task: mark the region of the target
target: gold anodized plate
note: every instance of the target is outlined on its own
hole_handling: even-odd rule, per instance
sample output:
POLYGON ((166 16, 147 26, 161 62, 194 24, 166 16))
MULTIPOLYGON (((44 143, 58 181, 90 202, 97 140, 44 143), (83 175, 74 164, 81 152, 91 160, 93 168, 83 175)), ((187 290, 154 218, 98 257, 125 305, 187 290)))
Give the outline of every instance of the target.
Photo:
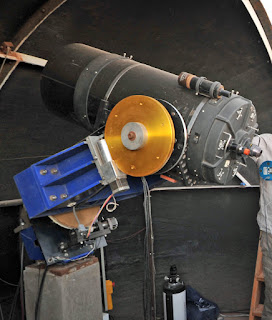
POLYGON ((134 95, 126 98, 117 103, 111 112, 107 120, 105 130, 105 139, 108 145, 112 157, 119 169, 129 175, 137 177, 146 176, 153 174, 160 170, 166 163, 172 154, 175 140, 175 136, 174 125, 170 115, 164 106, 160 102, 153 98, 141 95, 134 95), (123 144, 121 138, 121 132, 123 127, 130 122, 137 122, 144 125, 147 131, 147 140, 145 144, 141 149, 135 150, 128 150, 123 144))

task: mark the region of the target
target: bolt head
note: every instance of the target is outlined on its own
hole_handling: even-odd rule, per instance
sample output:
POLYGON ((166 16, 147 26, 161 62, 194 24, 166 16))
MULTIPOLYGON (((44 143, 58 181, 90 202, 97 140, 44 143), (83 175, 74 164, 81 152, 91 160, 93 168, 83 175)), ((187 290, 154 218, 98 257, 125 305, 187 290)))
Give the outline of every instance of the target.
POLYGON ((69 208, 74 206, 78 203, 76 202, 72 202, 68 204, 67 203, 67 207, 69 207, 69 208))
POLYGON ((66 194, 61 194, 60 198, 61 196, 61 199, 65 199, 69 196, 66 194))
POLYGON ((50 170, 51 174, 57 174, 58 173, 58 169, 54 168, 50 170))
POLYGON ((128 138, 130 141, 134 141, 136 138, 136 133, 134 131, 130 131, 128 134, 128 138))
POLYGON ((50 195, 49 199, 52 201, 53 201, 57 200, 57 196, 55 195, 50 195))
POLYGON ((48 173, 49 172, 45 169, 41 169, 40 172, 41 175, 44 175, 48 173))

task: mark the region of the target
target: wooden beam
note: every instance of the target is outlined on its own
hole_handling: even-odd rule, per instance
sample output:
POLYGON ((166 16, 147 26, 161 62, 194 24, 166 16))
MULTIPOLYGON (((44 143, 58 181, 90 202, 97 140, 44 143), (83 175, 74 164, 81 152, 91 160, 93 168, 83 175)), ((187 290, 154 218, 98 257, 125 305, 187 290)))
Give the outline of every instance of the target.
POLYGON ((15 52, 11 51, 10 53, 6 54, 0 51, 0 58, 22 62, 29 64, 43 67, 46 65, 47 61, 47 60, 33 56, 17 52, 15 52))

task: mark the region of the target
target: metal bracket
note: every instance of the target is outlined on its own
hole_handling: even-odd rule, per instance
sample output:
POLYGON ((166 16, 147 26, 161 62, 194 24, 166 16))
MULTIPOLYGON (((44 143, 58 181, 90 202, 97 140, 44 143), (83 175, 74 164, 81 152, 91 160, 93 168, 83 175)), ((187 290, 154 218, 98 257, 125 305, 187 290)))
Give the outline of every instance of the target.
POLYGON ((20 211, 20 221, 21 221, 19 226, 18 226, 14 229, 14 233, 18 233, 22 231, 23 230, 27 229, 33 225, 31 224, 26 210, 24 206, 23 206, 21 210, 20 211))
POLYGON ((98 171, 102 179, 101 184, 104 185, 110 185, 113 194, 124 191, 129 190, 129 187, 126 174, 119 170, 115 162, 112 158, 108 147, 105 139, 103 139, 103 135, 99 136, 89 136, 86 138, 86 142, 90 150, 92 155, 98 171))

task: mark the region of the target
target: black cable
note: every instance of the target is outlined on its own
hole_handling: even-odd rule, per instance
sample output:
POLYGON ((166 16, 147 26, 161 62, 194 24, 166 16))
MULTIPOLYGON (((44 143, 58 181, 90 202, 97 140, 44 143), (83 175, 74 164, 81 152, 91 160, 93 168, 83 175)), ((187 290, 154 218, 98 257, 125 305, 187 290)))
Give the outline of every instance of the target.
POLYGON ((1 278, 0 277, 0 281, 10 286, 17 287, 18 285, 19 284, 14 284, 5 280, 1 278))
POLYGON ((155 271, 154 254, 154 237, 152 224, 151 207, 150 192, 148 184, 145 178, 142 177, 143 190, 144 194, 144 210, 145 216, 146 230, 144 242, 144 285, 143 289, 144 309, 144 316, 145 320, 156 320, 156 298, 155 277, 156 269, 155 271))
MULTIPOLYGON (((91 198, 95 196, 103 190, 105 189, 106 185, 101 186, 100 188, 90 195, 85 199, 81 202, 76 205, 76 206, 74 207, 79 208, 88 202, 91 198)), ((91 205, 94 205, 100 201, 101 200, 96 200, 98 201, 94 201, 96 202, 91 205)))
POLYGON ((42 290, 43 290, 44 283, 48 269, 48 265, 46 265, 42 278, 41 283, 39 289, 38 295, 35 308, 35 320, 38 320, 39 312, 39 307, 42 294, 42 290))
POLYGON ((92 136, 97 133, 99 133, 99 131, 103 129, 105 126, 106 125, 103 125, 97 129, 91 133, 90 132, 90 136, 92 136))
POLYGON ((129 235, 129 236, 117 239, 109 240, 106 241, 109 243, 118 243, 116 244, 123 242, 123 241, 127 241, 132 239, 145 230, 146 229, 145 227, 143 228, 138 231, 134 233, 129 235))
POLYGON ((105 125, 102 126, 94 131, 92 132, 87 136, 75 143, 72 145, 74 146, 84 141, 85 141, 88 136, 92 136, 97 133, 105 127, 105 125))
POLYGON ((1 304, 0 302, 0 310, 1 320, 4 320, 4 317, 1 304))
MULTIPOLYGON (((20 261, 20 277, 15 293, 13 298, 9 315, 8 320, 13 320, 17 304, 19 294, 23 294, 22 289, 23 291, 23 268, 24 250, 24 243, 22 242, 21 254, 19 255, 21 256, 20 261)), ((20 306, 22 307, 22 314, 24 314, 24 306, 20 306)), ((21 302, 22 304, 22 300, 21 298, 21 302)))
POLYGON ((18 298, 18 296, 20 289, 20 279, 17 287, 16 290, 16 291, 13 298, 11 308, 9 315, 8 320, 12 320, 14 316, 14 313, 16 306, 18 298))
POLYGON ((20 268, 20 294, 21 312, 21 319, 24 320, 25 318, 25 309, 24 292, 24 283, 23 279, 24 261, 24 242, 22 241, 21 253, 20 268))

